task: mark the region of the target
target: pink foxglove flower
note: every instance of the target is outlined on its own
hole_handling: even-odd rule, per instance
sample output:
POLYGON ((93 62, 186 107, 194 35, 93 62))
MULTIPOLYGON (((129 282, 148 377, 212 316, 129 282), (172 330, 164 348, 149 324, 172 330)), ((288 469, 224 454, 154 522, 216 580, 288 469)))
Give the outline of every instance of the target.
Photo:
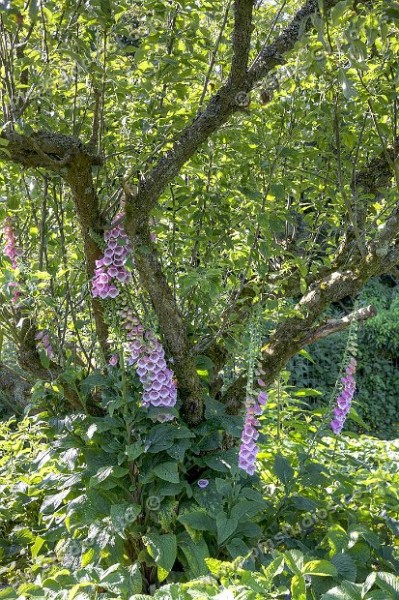
POLYGON ((352 401, 356 388, 356 383, 354 377, 357 363, 355 358, 351 356, 351 358, 345 372, 345 376, 341 378, 342 388, 341 392, 336 400, 336 405, 333 411, 333 418, 330 424, 331 429, 335 434, 339 434, 342 430, 351 406, 352 401))
POLYGON ((15 236, 12 224, 10 217, 7 217, 5 224, 4 230, 6 241, 5 249, 4 250, 4 254, 10 259, 11 263, 13 269, 17 269, 18 265, 17 263, 17 259, 21 254, 19 250, 17 249, 15 236))
MULTIPOLYGON (((126 333, 127 343, 126 357, 128 365, 134 366, 144 389, 142 399, 142 406, 164 409, 159 411, 156 417, 158 421, 163 422, 174 419, 168 410, 175 406, 177 399, 177 392, 173 372, 168 368, 163 347, 152 331, 144 331, 143 326, 138 322, 129 308, 123 308, 120 312, 122 325, 126 333)), ((131 254, 131 245, 122 226, 118 224, 103 235, 107 244, 102 258, 96 261, 96 268, 92 283, 92 295, 103 299, 110 298, 115 298, 120 294, 119 285, 131 281, 131 273, 125 269, 125 264, 131 254)), ((115 366, 118 360, 117 355, 112 355, 109 361, 110 366, 115 366)))
MULTIPOLYGON (((128 365, 134 366, 143 386, 142 404, 144 407, 173 408, 177 400, 177 391, 173 373, 168 367, 165 358, 165 351, 153 332, 144 330, 143 326, 136 319, 129 308, 121 310, 121 316, 125 325, 128 340, 126 353, 128 365)), ((158 420, 163 421, 173 420, 174 417, 166 410, 158 414, 158 420)))
POLYGON ((42 330, 37 333, 35 337, 37 344, 38 349, 41 348, 44 350, 49 359, 53 359, 54 358, 54 354, 52 346, 49 338, 49 334, 48 330, 42 330))
POLYGON ((116 366, 118 362, 118 355, 113 353, 109 359, 108 364, 111 366, 116 366))
POLYGON ((96 261, 96 267, 94 276, 92 280, 92 293, 93 297, 98 297, 102 299, 111 298, 116 298, 119 294, 119 284, 128 283, 132 277, 125 267, 125 264, 131 253, 131 246, 123 228, 120 224, 104 233, 104 239, 107 244, 102 258, 96 261))
MULTIPOLYGON (((11 219, 8 216, 6 219, 4 230, 6 242, 4 250, 4 254, 10 259, 12 268, 14 270, 18 268, 18 263, 17 259, 21 256, 21 251, 17 248, 16 241, 11 219)), ((12 289, 12 293, 11 302, 16 305, 22 295, 18 282, 14 281, 8 283, 8 287, 12 289)))
MULTIPOLYGON (((259 390, 256 400, 248 399, 243 431, 241 437, 241 443, 239 451, 239 467, 251 476, 255 473, 255 467, 256 459, 259 449, 256 443, 259 436, 258 428, 261 424, 256 417, 262 414, 262 407, 266 404, 268 396, 264 390, 259 390)), ((258 385, 262 387, 266 386, 262 379, 258 379, 258 385)))

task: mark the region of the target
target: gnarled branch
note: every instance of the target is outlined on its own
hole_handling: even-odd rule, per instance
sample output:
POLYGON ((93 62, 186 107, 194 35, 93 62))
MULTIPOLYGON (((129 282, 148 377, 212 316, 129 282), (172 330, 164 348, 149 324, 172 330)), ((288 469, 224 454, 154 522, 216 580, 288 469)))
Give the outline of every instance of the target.
MULTIPOLYGON (((2 155, 2 159, 21 164, 26 167, 43 167, 56 172, 60 174, 70 186, 82 234, 87 273, 89 279, 94 275, 95 261, 101 258, 102 252, 97 243, 89 233, 93 231, 101 234, 104 223, 100 215, 99 204, 92 177, 92 167, 102 164, 102 159, 92 146, 83 144, 78 138, 47 131, 40 131, 28 137, 13 132, 3 133, 2 137, 8 141, 6 148, 8 155, 2 155)), ((103 304, 97 299, 92 299, 93 311, 100 347, 104 355, 108 355, 108 328, 105 321, 103 304)))
POLYGON ((309 332, 307 337, 304 341, 304 345, 309 345, 314 343, 323 338, 346 329, 354 322, 360 322, 376 316, 377 312, 374 306, 370 305, 369 306, 361 308, 339 319, 328 319, 323 323, 312 328, 309 332))

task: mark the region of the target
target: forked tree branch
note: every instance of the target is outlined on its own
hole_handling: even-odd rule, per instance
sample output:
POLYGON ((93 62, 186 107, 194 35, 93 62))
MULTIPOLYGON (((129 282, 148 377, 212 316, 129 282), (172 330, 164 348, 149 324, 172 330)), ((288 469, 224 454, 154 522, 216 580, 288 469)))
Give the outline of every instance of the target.
MULTIPOLYGON (((389 187, 393 177, 392 164, 397 160, 399 152, 399 138, 393 145, 371 160, 355 176, 356 185, 352 186, 352 192, 355 197, 353 201, 358 202, 359 191, 365 194, 377 196, 381 190, 389 187)), ((340 269, 348 267, 353 263, 362 259, 358 251, 356 238, 350 225, 344 235, 343 241, 330 268, 320 268, 317 274, 306 277, 307 286, 312 286, 316 280, 329 275, 340 269)), ((373 241, 371 241, 369 250, 375 255, 379 254, 383 258, 390 250, 390 244, 398 232, 399 210, 399 205, 387 219, 383 227, 373 241)), ((266 283, 272 283, 274 287, 279 287, 281 296, 296 298, 300 297, 300 278, 298 272, 293 272, 288 278, 279 276, 274 270, 266 278, 266 283)), ((198 348, 204 353, 211 355, 216 351, 220 354, 223 347, 223 335, 217 339, 201 340, 198 344, 198 348)), ((225 313, 228 312, 230 318, 234 321, 239 316, 240 320, 246 320, 251 313, 247 309, 247 314, 243 314, 240 305, 233 310, 225 309, 219 321, 223 322, 225 313)), ((251 297, 251 289, 254 283, 249 281, 240 291, 240 296, 251 297)), ((370 200, 362 200, 362 208, 365 212, 364 219, 367 213, 367 204, 370 200)), ((224 334, 228 333, 228 324, 224 334)), ((219 364, 220 369, 224 366, 219 364)))
MULTIPOLYGON (((234 0, 233 58, 229 77, 194 120, 176 137, 171 149, 162 156, 155 166, 140 182, 137 194, 127 196, 125 228, 137 253, 137 263, 143 285, 150 296, 175 362, 174 368, 179 375, 179 384, 184 392, 185 413, 195 415, 189 422, 198 422, 203 401, 198 398, 199 381, 196 375, 194 361, 190 355, 188 339, 182 320, 153 248, 149 244, 148 222, 150 213, 169 184, 203 143, 235 113, 243 109, 242 94, 248 94, 273 68, 284 63, 284 56, 292 50, 296 43, 311 26, 310 16, 319 11, 319 1, 310 0, 300 9, 279 37, 264 48, 252 67, 247 69, 252 27, 253 0, 234 0), (193 402, 198 404, 193 411, 193 402)), ((11 132, 7 135, 9 159, 29 167, 42 166, 59 172, 65 176, 72 188, 85 242, 85 251, 88 265, 93 263, 95 251, 89 247, 89 240, 85 237, 87 233, 87 218, 95 216, 93 188, 90 192, 90 214, 85 214, 85 207, 80 205, 88 200, 79 181, 80 174, 83 182, 88 182, 88 171, 92 165, 101 164, 101 159, 89 148, 74 138, 51 133, 40 132, 29 137, 23 137, 11 132), (71 165, 81 170, 73 174, 71 165)), ((324 0, 324 11, 330 10, 339 0, 324 0)))
MULTIPOLYGON (((149 216, 167 186, 181 170, 184 164, 193 156, 200 146, 236 112, 241 110, 247 104, 242 100, 271 69, 284 63, 284 55, 291 51, 304 32, 310 28, 310 16, 319 11, 319 3, 314 0, 308 2, 296 15, 291 23, 277 39, 263 50, 261 68, 255 67, 251 70, 247 68, 249 55, 252 29, 253 0, 235 0, 234 7, 235 18, 232 39, 233 55, 229 78, 210 100, 207 105, 185 129, 176 137, 171 149, 164 154, 152 170, 140 181, 137 193, 126 197, 126 208, 125 229, 135 249, 142 245, 143 233, 146 239, 149 216), (268 55, 268 61, 263 60, 268 55)), ((191 423, 196 423, 203 407, 203 396, 198 396, 199 388, 199 378, 194 376, 195 364, 190 355, 188 338, 179 310, 164 276, 160 277, 160 267, 155 255, 152 266, 153 275, 147 276, 143 268, 140 273, 143 286, 150 295, 158 318, 163 321, 162 330, 173 356, 175 362, 174 367, 179 376, 179 383, 185 391, 183 397, 184 411, 191 423), (187 349, 185 355, 172 353, 176 341, 174 332, 180 332, 179 347, 187 349), (168 322, 163 320, 162 309, 164 305, 170 307, 168 322), (197 404, 197 409, 193 411, 194 399, 197 404)), ((327 0, 327 9, 337 4, 338 0, 327 0)))
MULTIPOLYGON (((57 173, 66 180, 71 189, 82 235, 88 280, 93 276, 96 260, 101 258, 102 252, 97 243, 91 236, 91 232, 102 233, 103 221, 100 214, 98 198, 93 184, 92 171, 93 166, 102 164, 102 157, 98 155, 92 146, 83 144, 78 138, 52 132, 44 131, 35 133, 30 136, 24 136, 11 131, 0 136, 7 140, 6 153, 1 155, 2 160, 6 160, 33 168, 42 167, 57 173)), ((108 355, 108 330, 104 316, 104 305, 97 299, 92 299, 93 314, 96 326, 100 347, 104 356, 108 355)))
MULTIPOLYGON (((310 15, 319 13, 319 0, 309 0, 296 14, 291 22, 275 40, 264 48, 250 69, 246 69, 252 25, 253 2, 249 0, 236 0, 234 7, 235 21, 233 35, 233 57, 229 78, 212 97, 207 105, 183 131, 176 137, 171 149, 164 154, 150 172, 145 175, 139 184, 138 193, 128 199, 126 225, 132 233, 135 227, 145 220, 170 182, 174 179, 186 162, 193 156, 200 146, 236 112, 241 111, 243 107, 240 94, 247 94, 274 68, 284 63, 285 57, 294 47, 297 42, 311 27, 310 15)), ((326 12, 336 5, 339 0, 325 0, 323 8, 326 12)))

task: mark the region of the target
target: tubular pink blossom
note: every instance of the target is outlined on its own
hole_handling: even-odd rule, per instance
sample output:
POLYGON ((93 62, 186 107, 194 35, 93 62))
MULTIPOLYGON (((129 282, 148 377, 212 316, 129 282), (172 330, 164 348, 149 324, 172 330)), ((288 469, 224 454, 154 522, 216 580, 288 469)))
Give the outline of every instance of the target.
POLYGON ((42 348, 48 357, 48 358, 53 359, 54 357, 54 352, 49 338, 49 334, 48 330, 42 330, 37 333, 35 337, 37 343, 37 347, 38 349, 42 348))
MULTIPOLYGON (((268 397, 266 391, 260 390, 256 399, 248 398, 243 430, 241 437, 241 443, 239 451, 239 467, 248 474, 252 476, 255 472, 256 457, 259 451, 259 447, 255 443, 259 436, 258 428, 260 424, 258 419, 255 417, 262 414, 262 406, 265 405, 268 397)), ((265 386, 265 384, 262 379, 258 379, 258 385, 265 386)))
POLYGON ((92 295, 103 299, 112 298, 116 298, 120 292, 118 285, 120 283, 128 283, 131 278, 130 272, 126 270, 125 265, 131 253, 131 246, 122 226, 117 226, 104 233, 104 239, 107 243, 103 257, 96 261, 96 268, 94 276, 92 279, 92 295))
POLYGON ((336 400, 336 405, 333 411, 333 418, 330 423, 330 427, 337 436, 342 430, 351 406, 352 401, 356 388, 356 383, 354 377, 357 363, 355 358, 351 357, 348 365, 345 371, 345 376, 341 378, 342 390, 336 400))

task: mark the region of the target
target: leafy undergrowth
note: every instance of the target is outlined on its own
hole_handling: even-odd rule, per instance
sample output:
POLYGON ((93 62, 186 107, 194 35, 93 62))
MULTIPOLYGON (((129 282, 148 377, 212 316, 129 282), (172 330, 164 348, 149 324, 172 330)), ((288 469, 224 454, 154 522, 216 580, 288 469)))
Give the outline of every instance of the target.
POLYGON ((123 423, 118 412, 103 419, 82 415, 51 420, 46 414, 0 425, 0 516, 1 598, 72 600, 105 599, 138 600, 150 597, 162 599, 216 598, 220 600, 278 598, 298 600, 387 600, 399 598, 399 441, 386 442, 365 436, 324 437, 313 444, 304 444, 305 429, 300 426, 284 433, 282 440, 270 434, 268 423, 264 421, 266 433, 258 459, 260 477, 244 478, 236 470, 236 451, 227 451, 219 458, 200 449, 220 442, 212 438, 220 427, 217 403, 210 403, 207 425, 188 440, 181 424, 151 425, 143 447, 134 442, 127 444, 122 434, 123 423), (210 481, 203 490, 197 484, 198 474, 210 481), (144 475, 136 477, 133 466, 141 463, 144 475))

